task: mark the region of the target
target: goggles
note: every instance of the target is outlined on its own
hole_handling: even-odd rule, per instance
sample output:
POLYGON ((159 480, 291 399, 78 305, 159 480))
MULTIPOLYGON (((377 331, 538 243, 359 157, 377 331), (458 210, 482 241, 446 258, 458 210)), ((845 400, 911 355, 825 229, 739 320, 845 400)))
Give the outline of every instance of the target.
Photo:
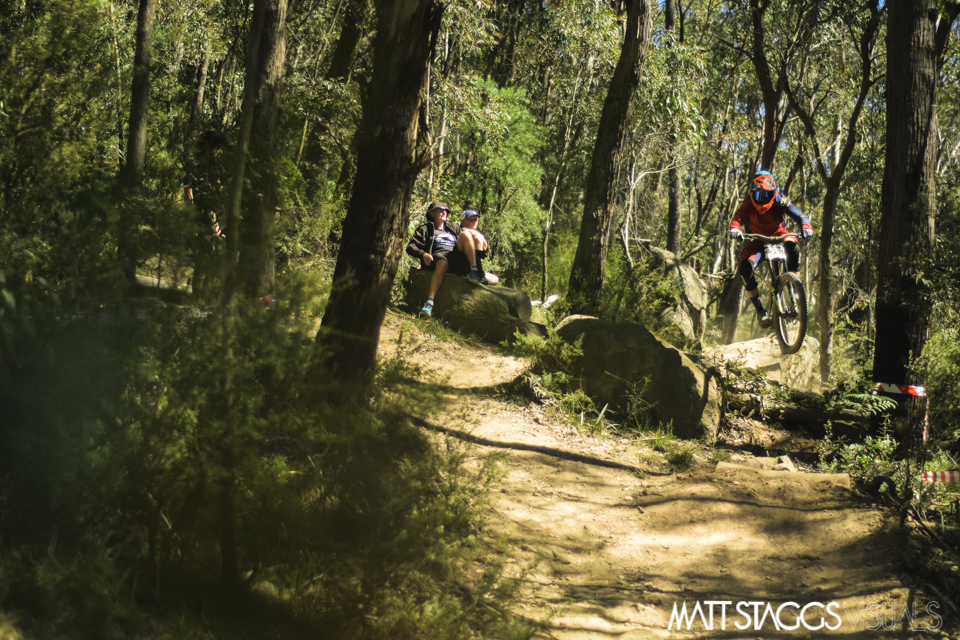
POLYGON ((765 190, 761 189, 757 189, 752 192, 752 197, 755 202, 759 204, 768 204, 774 198, 776 191, 765 190))

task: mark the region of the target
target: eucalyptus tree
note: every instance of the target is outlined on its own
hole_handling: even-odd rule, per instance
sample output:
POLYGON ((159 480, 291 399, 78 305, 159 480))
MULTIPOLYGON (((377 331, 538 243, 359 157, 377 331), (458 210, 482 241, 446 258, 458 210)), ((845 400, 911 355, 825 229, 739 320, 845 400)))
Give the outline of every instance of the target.
MULTIPOLYGON (((349 188, 355 169, 357 131, 360 120, 360 92, 369 79, 371 33, 374 29, 373 13, 370 3, 364 0, 350 0, 343 2, 299 3, 292 9, 289 24, 291 48, 286 79, 289 121, 286 126, 299 132, 299 140, 295 139, 291 157, 305 184, 298 197, 301 204, 320 211, 334 196, 327 182, 329 176, 335 178, 336 192, 349 188)), ((335 242, 336 234, 331 231, 330 240, 335 242)))
POLYGON ((880 0, 872 0, 862 11, 842 14, 843 23, 835 25, 848 33, 824 41, 804 55, 801 66, 806 72, 794 82, 787 75, 787 90, 793 110, 803 124, 815 157, 817 171, 825 187, 821 218, 818 224, 820 229, 819 300, 820 348, 820 371, 822 383, 827 384, 833 369, 834 300, 832 244, 837 206, 847 167, 857 143, 859 119, 872 88, 877 80, 873 67, 877 54, 875 44, 881 21, 880 0), (855 82, 855 91, 850 91, 853 101, 842 128, 838 126, 841 115, 847 108, 829 99, 844 82, 855 82), (844 74, 839 79, 836 75, 836 67, 849 68, 854 64, 859 65, 859 74, 844 74), (825 132, 830 138, 825 146, 822 142, 825 132))
MULTIPOLYGON (((539 288, 542 299, 558 288, 556 282, 567 280, 564 274, 551 283, 550 272, 556 268, 550 261, 551 247, 564 244, 554 232, 559 228, 565 237, 568 229, 577 223, 574 212, 583 184, 583 173, 571 168, 580 166, 589 152, 588 139, 599 118, 598 97, 604 75, 612 71, 616 62, 618 35, 615 23, 605 19, 609 9, 595 5, 589 12, 574 4, 564 3, 541 7, 537 4, 526 13, 531 16, 517 41, 513 75, 516 85, 525 89, 531 111, 536 118, 542 142, 536 155, 540 184, 533 188, 539 192, 536 201, 543 214, 533 229, 542 230, 539 240, 539 264, 526 263, 520 268, 529 272, 540 270, 539 288)), ((527 251, 536 251, 530 242, 527 251)))
POLYGON ((606 79, 616 67, 621 34, 615 21, 607 19, 609 9, 595 6, 593 12, 583 12, 574 4, 557 4, 548 8, 539 42, 531 42, 538 61, 532 73, 518 75, 537 80, 528 84, 528 91, 545 134, 539 161, 544 175, 538 201, 546 214, 541 250, 541 298, 560 291, 560 283, 567 284, 569 272, 559 272, 566 259, 570 236, 576 232, 580 220, 576 213, 579 208, 590 161, 590 141, 600 118, 606 79), (551 251, 564 252, 556 262, 550 259, 551 251), (552 282, 550 272, 558 272, 552 282))
MULTIPOLYGON (((510 19, 499 6, 484 8, 472 2, 455 2, 447 5, 420 117, 420 135, 430 161, 415 189, 415 195, 425 200, 442 199, 456 206, 469 206, 481 211, 482 224, 491 244, 491 257, 513 287, 546 288, 545 279, 550 271, 564 269, 565 259, 552 263, 545 259, 553 246, 566 252, 566 236, 576 220, 575 209, 584 183, 583 156, 590 154, 586 144, 599 116, 601 80, 614 69, 619 42, 615 21, 606 19, 611 11, 599 4, 585 13, 579 5, 564 3, 551 5, 529 2, 505 5, 521 14, 510 19), (562 239, 552 232, 560 228, 562 239)), ((557 275, 551 282, 566 281, 567 274, 557 275)))
POLYGON ((277 202, 275 168, 269 162, 276 139, 277 112, 285 57, 285 34, 287 15, 287 0, 255 0, 247 43, 243 101, 235 170, 230 188, 226 224, 227 245, 224 257, 225 282, 223 323, 225 340, 222 387, 224 391, 222 463, 223 469, 220 485, 218 535, 222 587, 230 594, 242 587, 240 568, 238 466, 238 435, 242 418, 234 406, 234 342, 236 338, 234 301, 241 284, 252 294, 259 295, 273 288, 273 221, 277 202), (256 190, 244 189, 247 183, 248 150, 255 156, 252 184, 256 190), (251 264, 237 268, 238 256, 251 264))
POLYGON ((584 209, 577 249, 572 268, 567 298, 575 311, 597 311, 604 280, 611 224, 613 219, 614 192, 617 184, 627 123, 651 36, 652 20, 649 0, 625 0, 626 14, 623 43, 619 60, 610 83, 599 125, 584 196, 584 209))
POLYGON ((275 221, 279 203, 278 166, 281 162, 277 156, 279 113, 281 105, 286 52, 287 0, 263 0, 268 3, 264 10, 263 24, 256 49, 255 70, 252 76, 248 73, 247 82, 254 79, 254 84, 245 84, 245 91, 254 96, 252 122, 253 132, 249 147, 252 166, 250 187, 244 199, 242 223, 228 230, 228 234, 236 233, 239 244, 239 276, 247 293, 255 297, 273 295, 275 283, 275 221))
MULTIPOLYGON (((960 6, 949 2, 949 12, 942 16, 936 9, 939 4, 928 0, 902 0, 888 3, 887 56, 887 135, 882 197, 878 284, 876 304, 876 338, 873 367, 874 380, 885 383, 923 385, 922 372, 911 367, 911 359, 921 353, 929 335, 930 295, 917 264, 933 251, 936 197, 937 112, 936 101, 939 60, 960 6)), ((917 425, 924 414, 924 401, 913 396, 905 396, 897 415, 902 432, 917 425)))
POLYGON ((140 0, 137 20, 136 41, 126 154, 120 178, 125 200, 121 205, 120 227, 118 234, 118 251, 122 270, 126 279, 134 283, 137 264, 138 204, 133 197, 142 183, 147 147, 147 119, 150 89, 150 75, 155 17, 159 0, 140 0))
POLYGON ((334 286, 324 314, 318 340, 330 350, 339 375, 347 379, 360 379, 374 367, 380 331, 400 257, 400 249, 407 228, 411 193, 422 159, 416 156, 418 119, 421 97, 443 13, 443 6, 431 0, 382 0, 376 3, 377 32, 374 44, 373 74, 364 103, 357 159, 357 172, 343 228, 343 235, 333 276, 334 286))
MULTIPOLYGON (((677 133, 671 133, 669 139, 668 168, 668 212, 666 249, 676 254, 680 253, 681 235, 681 223, 680 200, 681 179, 677 164, 679 157, 677 150, 677 133)), ((681 46, 683 43, 683 32, 678 35, 673 33, 676 18, 677 8, 674 0, 665 0, 664 6, 665 28, 667 34, 668 46, 674 38, 681 46)), ((677 68, 670 69, 670 75, 674 86, 678 84, 679 74, 677 68)))

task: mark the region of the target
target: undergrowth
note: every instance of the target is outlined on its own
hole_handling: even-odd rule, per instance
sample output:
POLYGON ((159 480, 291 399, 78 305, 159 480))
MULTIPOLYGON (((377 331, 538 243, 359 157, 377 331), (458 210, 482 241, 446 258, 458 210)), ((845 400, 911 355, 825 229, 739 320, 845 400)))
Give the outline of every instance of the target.
POLYGON ((607 405, 599 408, 579 386, 576 360, 582 356, 581 343, 567 343, 551 329, 546 338, 517 335, 511 348, 516 354, 530 359, 531 365, 524 375, 525 386, 555 419, 573 427, 579 432, 597 436, 615 435, 634 439, 639 447, 650 447, 647 452, 637 451, 641 462, 657 467, 665 467, 673 471, 682 471, 696 465, 696 453, 700 445, 680 440, 674 436, 672 422, 663 423, 658 420, 654 406, 643 397, 646 380, 631 385, 626 395, 626 399, 615 415, 607 405))
POLYGON ((317 309, 308 283, 286 288, 270 312, 250 304, 231 317, 221 310, 202 318, 158 303, 102 308, 96 314, 68 312, 9 293, 16 303, 4 306, 0 379, 0 471, 0 609, 27 636, 69 638, 418 638, 529 638, 530 629, 504 612, 513 584, 503 577, 497 544, 483 532, 487 490, 501 473, 494 459, 475 473, 465 472, 460 444, 435 444, 409 421, 434 406, 429 395, 410 389, 410 365, 400 360, 385 363, 367 384, 347 386, 324 369, 323 355, 309 335, 317 309))
POLYGON ((684 304, 682 297, 683 283, 677 274, 657 264, 648 252, 641 252, 635 257, 632 269, 621 249, 614 252, 606 275, 602 303, 602 316, 610 320, 632 322, 648 328, 664 340, 682 350, 689 351, 699 351, 699 344, 687 336, 673 322, 665 322, 661 315, 669 308, 684 304))

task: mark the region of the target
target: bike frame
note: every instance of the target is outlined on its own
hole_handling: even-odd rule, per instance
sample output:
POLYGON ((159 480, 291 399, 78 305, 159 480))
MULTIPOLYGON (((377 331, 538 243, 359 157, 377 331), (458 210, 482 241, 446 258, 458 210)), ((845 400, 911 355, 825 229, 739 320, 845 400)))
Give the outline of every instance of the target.
POLYGON ((796 276, 788 272, 786 251, 784 244, 785 238, 800 240, 794 236, 765 236, 753 234, 743 234, 744 240, 759 240, 764 242, 762 262, 766 263, 769 294, 763 296, 774 316, 774 322, 782 353, 797 353, 805 338, 807 318, 806 299, 802 284, 796 276))
POLYGON ((764 242, 763 249, 764 258, 760 261, 767 264, 766 270, 769 281, 769 289, 766 298, 768 302, 776 299, 776 291, 780 277, 787 272, 787 261, 786 250, 784 246, 784 239, 792 236, 766 236, 755 234, 743 234, 744 241, 759 240, 764 242))

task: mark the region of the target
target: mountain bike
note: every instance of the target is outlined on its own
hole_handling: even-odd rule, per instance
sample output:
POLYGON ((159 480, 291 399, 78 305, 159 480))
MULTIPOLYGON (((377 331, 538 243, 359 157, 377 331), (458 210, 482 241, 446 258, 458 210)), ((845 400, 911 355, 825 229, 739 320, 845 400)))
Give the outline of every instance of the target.
POLYGON ((743 234, 744 241, 759 240, 764 242, 763 248, 764 258, 760 263, 768 266, 760 273, 760 265, 757 266, 758 276, 764 280, 760 288, 766 308, 771 310, 774 317, 774 325, 778 342, 782 353, 787 354, 796 353, 801 347, 806 334, 807 322, 807 310, 805 290, 797 275, 788 271, 786 250, 783 244, 784 237, 767 236, 752 234, 743 234), (762 293, 765 289, 770 293, 762 293))

